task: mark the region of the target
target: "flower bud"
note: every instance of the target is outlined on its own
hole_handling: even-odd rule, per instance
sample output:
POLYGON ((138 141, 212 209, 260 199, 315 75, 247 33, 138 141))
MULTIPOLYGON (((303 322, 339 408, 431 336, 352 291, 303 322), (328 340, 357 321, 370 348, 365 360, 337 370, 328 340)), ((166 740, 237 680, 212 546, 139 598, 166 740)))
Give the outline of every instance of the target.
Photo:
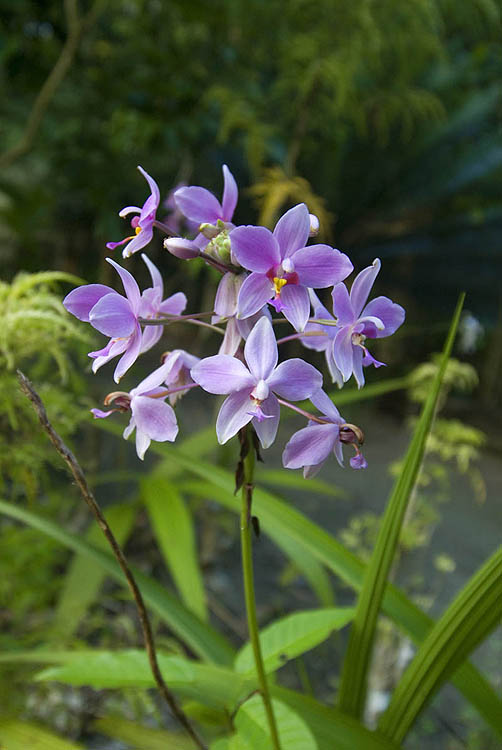
POLYGON ((173 255, 181 259, 188 260, 198 257, 200 253, 200 250, 194 242, 180 237, 175 237, 171 238, 164 239, 164 248, 173 255))
POLYGON ((209 223, 202 223, 199 227, 199 232, 205 237, 210 240, 214 239, 221 231, 218 227, 209 223))
POLYGON ((318 217, 313 214, 309 214, 310 224, 309 237, 313 237, 317 236, 318 232, 319 232, 320 224, 318 217))

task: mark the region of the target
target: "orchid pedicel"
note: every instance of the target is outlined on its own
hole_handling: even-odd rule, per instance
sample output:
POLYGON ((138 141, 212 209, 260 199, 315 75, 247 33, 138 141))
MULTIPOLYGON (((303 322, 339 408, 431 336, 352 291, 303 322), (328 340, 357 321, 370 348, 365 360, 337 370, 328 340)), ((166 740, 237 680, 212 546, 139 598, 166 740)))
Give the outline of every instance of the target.
POLYGON ((168 235, 163 246, 182 261, 198 259, 215 267, 222 276, 210 311, 182 314, 190 304, 182 290, 164 299, 162 274, 145 253, 141 256, 152 278, 152 286, 142 291, 131 273, 111 258, 107 258, 120 277, 125 295, 101 284, 89 284, 71 291, 62 303, 70 313, 110 338, 102 350, 90 352, 94 372, 112 359, 121 356, 113 374, 117 384, 141 354, 156 345, 164 337, 162 364, 129 393, 116 391, 104 398, 109 410, 93 409, 95 418, 105 418, 116 412, 130 411, 131 417, 123 435, 126 439, 135 429, 137 454, 142 460, 151 441, 175 441, 178 429, 174 408, 181 396, 198 386, 207 393, 226 396, 216 420, 217 441, 224 444, 250 423, 263 449, 270 447, 276 438, 281 408, 293 410, 307 422, 290 437, 282 455, 285 468, 303 468, 306 479, 317 473, 331 454, 343 466, 342 445, 352 446, 355 451, 349 464, 356 469, 367 467, 360 448, 364 438, 362 429, 344 421, 327 393, 322 374, 311 364, 297 357, 279 362, 278 344, 296 338, 307 348, 325 352, 330 377, 340 388, 353 374, 359 388, 364 385, 364 367, 383 365, 369 351, 367 341, 393 334, 404 321, 404 309, 383 295, 367 301, 381 265, 378 259, 356 276, 349 290, 345 283, 354 266, 346 254, 326 244, 307 244, 319 231, 319 221, 302 202, 282 214, 273 231, 261 226, 236 226, 233 221, 238 198, 237 184, 228 166, 222 165, 224 187, 221 201, 202 186, 182 186, 170 196, 187 227, 195 227, 196 237, 173 237, 168 227, 155 219, 161 196, 157 182, 140 166, 151 192, 142 207, 128 206, 120 211, 122 218, 132 213, 134 234, 119 242, 106 244, 110 251, 124 245, 124 259, 148 245, 154 237, 154 226, 168 235), (214 355, 200 359, 197 354, 181 350, 169 351, 168 324, 176 321, 202 325, 220 333, 214 355), (315 290, 331 289, 333 314, 321 301, 315 290), (290 323, 290 335, 275 336, 280 322, 290 323), (294 404, 310 398, 311 410, 294 404))

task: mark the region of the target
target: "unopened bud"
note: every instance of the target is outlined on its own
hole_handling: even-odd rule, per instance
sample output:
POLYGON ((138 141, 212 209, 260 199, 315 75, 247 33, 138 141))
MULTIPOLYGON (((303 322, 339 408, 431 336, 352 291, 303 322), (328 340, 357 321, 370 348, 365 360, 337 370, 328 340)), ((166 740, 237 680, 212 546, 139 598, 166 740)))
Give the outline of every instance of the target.
POLYGON ((180 237, 175 237, 171 238, 164 239, 164 248, 173 255, 181 259, 188 260, 198 257, 200 253, 200 250, 194 242, 180 237))
POLYGON ((309 237, 313 237, 317 236, 318 232, 319 232, 320 224, 318 217, 313 214, 309 214, 310 226, 309 233, 309 237))

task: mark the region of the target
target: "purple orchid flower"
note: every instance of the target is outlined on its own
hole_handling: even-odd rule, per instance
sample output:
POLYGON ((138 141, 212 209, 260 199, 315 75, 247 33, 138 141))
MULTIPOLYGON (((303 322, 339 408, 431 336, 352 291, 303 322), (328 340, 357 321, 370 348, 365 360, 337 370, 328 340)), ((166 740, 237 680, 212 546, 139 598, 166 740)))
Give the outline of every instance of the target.
MULTIPOLYGON (((143 291, 139 309, 139 318, 152 319, 168 315, 179 315, 185 310, 187 302, 186 295, 181 292, 175 293, 163 301, 163 282, 162 277, 158 269, 152 261, 143 253, 142 258, 149 270, 152 280, 153 286, 143 291)), ((162 336, 163 330, 163 326, 158 325, 154 326, 147 326, 143 332, 142 338, 141 353, 146 352, 156 344, 162 336)))
MULTIPOLYGON (((196 186, 182 187, 175 191, 174 198, 177 207, 187 219, 200 225, 207 224, 216 226, 219 221, 225 224, 231 224, 238 198, 238 189, 234 178, 227 165, 223 165, 224 188, 221 204, 211 192, 202 187, 196 186)), ((203 238, 207 244, 208 238, 203 238)))
POLYGON ((165 355, 164 364, 171 364, 164 382, 173 393, 169 395, 169 400, 172 405, 187 392, 194 382, 191 376, 191 370, 200 360, 200 358, 190 354, 184 350, 174 350, 165 355), (183 386, 188 386, 184 390, 183 386))
MULTIPOLYGON (((350 296, 345 284, 340 283, 335 286, 332 293, 334 318, 313 295, 314 313, 315 318, 336 320, 336 326, 319 326, 329 339, 325 350, 329 368, 334 381, 340 385, 354 375, 359 388, 365 384, 363 367, 373 364, 376 368, 385 365, 371 355, 364 343, 367 338, 381 338, 391 335, 398 329, 405 319, 405 312, 403 308, 386 297, 380 296, 366 304, 369 294, 381 267, 380 259, 375 259, 373 263, 358 274, 351 287, 350 296)), ((302 340, 305 345, 312 348, 324 345, 313 336, 302 340)))
POLYGON ((147 245, 151 240, 153 236, 153 229, 160 200, 160 192, 157 184, 153 178, 139 165, 138 169, 148 182, 151 193, 141 208, 134 206, 128 206, 124 208, 119 212, 119 216, 122 218, 132 213, 140 215, 134 217, 131 221, 131 225, 135 232, 135 234, 117 242, 107 242, 106 247, 111 250, 127 243, 122 253, 123 258, 127 258, 147 245))
POLYGON ((229 234, 233 255, 240 265, 251 272, 242 285, 238 299, 238 317, 245 318, 255 313, 264 305, 269 302, 290 321, 297 331, 303 331, 309 317, 310 309, 308 287, 325 288, 345 279, 353 271, 353 266, 347 255, 327 245, 319 244, 306 247, 311 227, 309 211, 303 202, 288 211, 278 220, 273 233, 264 227, 246 226, 238 227, 229 234))
POLYGON ((266 306, 248 318, 242 319, 237 319, 237 304, 238 294, 246 275, 228 272, 222 276, 217 289, 214 305, 214 314, 212 318, 212 324, 217 323, 223 320, 227 321, 223 341, 218 353, 232 356, 236 353, 241 341, 246 339, 257 321, 264 315, 271 319, 271 316, 266 306))
POLYGON ((214 394, 229 394, 219 412, 216 424, 217 440, 223 445, 248 423, 252 422, 263 448, 269 447, 274 441, 279 423, 280 407, 276 394, 288 400, 303 400, 320 388, 322 383, 322 376, 314 367, 299 359, 292 359, 277 365, 278 356, 277 345, 271 323, 266 317, 262 317, 255 325, 248 337, 244 349, 244 356, 247 366, 237 358, 221 354, 201 360, 191 371, 192 378, 205 390, 214 394))
POLYGON ((103 349, 88 353, 94 360, 92 369, 95 373, 100 367, 118 355, 123 355, 116 366, 114 378, 117 383, 136 360, 141 350, 142 340, 141 330, 138 320, 141 302, 140 292, 136 280, 128 271, 111 259, 105 259, 116 269, 122 281, 126 296, 121 295, 111 288, 100 284, 85 285, 70 292, 63 301, 63 305, 69 312, 82 321, 88 322, 99 332, 111 337, 108 343, 103 349))
POLYGON ((357 446, 357 436, 354 431, 355 426, 347 425, 331 400, 324 391, 320 390, 309 398, 322 414, 323 424, 313 422, 293 435, 285 447, 282 458, 284 467, 290 469, 304 468, 303 473, 306 479, 314 477, 319 471, 329 456, 333 452, 339 464, 343 467, 342 443, 352 443, 356 451, 356 455, 349 460, 353 469, 366 468, 367 462, 357 446))
POLYGON ((174 441, 178 432, 178 427, 175 413, 171 406, 164 402, 167 395, 166 389, 158 387, 168 378, 173 365, 172 361, 166 362, 128 393, 117 392, 110 394, 105 401, 106 406, 115 401, 118 407, 107 411, 96 409, 91 410, 95 418, 106 418, 115 411, 131 410, 131 419, 123 434, 126 440, 136 428, 136 449, 138 457, 142 460, 152 440, 157 442, 174 441))

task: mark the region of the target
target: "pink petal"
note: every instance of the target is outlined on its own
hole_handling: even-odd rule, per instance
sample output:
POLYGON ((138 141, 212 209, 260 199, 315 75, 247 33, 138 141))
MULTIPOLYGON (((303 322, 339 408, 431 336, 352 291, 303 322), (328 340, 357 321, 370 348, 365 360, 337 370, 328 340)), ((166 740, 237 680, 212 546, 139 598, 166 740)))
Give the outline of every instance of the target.
POLYGON ((105 258, 115 269, 119 273, 126 295, 130 302, 133 313, 137 315, 139 309, 141 296, 139 288, 137 283, 133 276, 125 269, 110 258, 105 258))
POLYGON ((304 247, 308 241, 310 230, 310 216, 306 205, 301 203, 286 212, 279 220, 276 225, 273 233, 280 247, 281 258, 289 257, 299 249, 304 247))
POLYGON ((178 209, 183 213, 186 218, 198 223, 208 223, 215 224, 217 220, 222 218, 223 210, 221 205, 214 195, 204 188, 196 186, 182 187, 175 191, 174 198, 178 209))
POLYGON ((248 396, 255 383, 250 373, 243 363, 234 357, 223 354, 219 354, 204 359, 197 363, 191 370, 191 376, 202 388, 210 393, 217 394, 226 394, 238 391, 244 388, 248 388, 248 396))
POLYGON ((181 292, 179 292, 170 296, 160 303, 158 307, 158 312, 168 315, 181 315, 185 310, 187 303, 187 298, 185 294, 181 292))
POLYGON ((153 222, 148 226, 142 225, 141 230, 126 246, 123 250, 122 255, 124 259, 129 257, 150 243, 153 237, 153 222))
POLYGON ((158 186, 156 182, 142 167, 138 165, 138 169, 143 176, 147 181, 149 185, 155 206, 158 207, 160 200, 160 192, 158 186))
POLYGON ((114 291, 100 298, 91 310, 89 316, 89 321, 94 328, 105 335, 115 338, 119 338, 128 337, 134 331, 136 324, 136 317, 133 312, 129 300, 114 291))
POLYGON ((278 353, 275 335, 270 320, 266 317, 261 317, 253 328, 247 339, 244 350, 244 356, 249 369, 256 381, 261 380, 266 380, 271 374, 277 364, 278 358, 278 353))
POLYGON ((149 351, 152 347, 156 345, 162 336, 163 332, 163 326, 146 326, 142 334, 141 353, 149 351))
POLYGON ((353 266, 348 256, 336 249, 324 244, 318 244, 300 249, 293 254, 292 258, 300 283, 308 287, 321 288, 330 286, 345 279, 353 270, 353 266))
POLYGON ((238 191, 236 182, 227 165, 223 165, 224 187, 222 201, 222 219, 227 222, 231 222, 238 198, 238 191))
POLYGON ((82 321, 89 322, 89 313, 96 303, 103 297, 115 291, 109 287, 101 284, 91 284, 76 288, 69 293, 63 300, 63 305, 67 311, 82 321))
POLYGON ((136 360, 140 353, 142 338, 140 325, 138 323, 135 331, 129 339, 127 343, 127 349, 119 361, 114 372, 114 380, 118 383, 123 376, 136 360))
POLYGON ((163 281, 162 276, 157 268, 153 262, 149 259, 147 255, 143 253, 141 256, 147 267, 150 273, 152 280, 153 287, 158 290, 160 294, 161 299, 163 295, 163 281))
POLYGON ((274 285, 264 273, 252 272, 244 281, 239 292, 238 299, 238 317, 243 320, 255 314, 273 297, 274 291, 274 285))
POLYGON ((174 441, 178 432, 178 427, 174 411, 171 406, 159 399, 151 398, 147 396, 134 396, 131 402, 131 408, 136 424, 137 430, 145 433, 150 438, 158 442, 174 441))
POLYGON ((239 264, 248 270, 262 273, 266 273, 280 263, 281 259, 279 244, 271 232, 264 227, 258 227, 252 226, 240 226, 230 232, 230 238, 232 251, 239 264))

